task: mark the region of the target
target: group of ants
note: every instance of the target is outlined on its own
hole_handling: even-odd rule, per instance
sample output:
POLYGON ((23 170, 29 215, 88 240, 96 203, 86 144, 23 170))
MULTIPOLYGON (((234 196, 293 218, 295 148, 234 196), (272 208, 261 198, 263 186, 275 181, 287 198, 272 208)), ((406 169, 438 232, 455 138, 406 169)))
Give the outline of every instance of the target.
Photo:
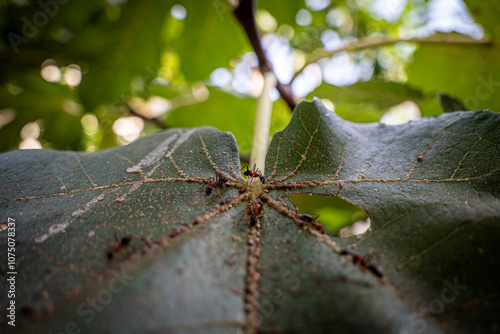
MULTIPOLYGON (((345 256, 351 256, 353 265, 359 265, 362 271, 367 270, 379 278, 383 279, 383 269, 379 265, 372 263, 359 253, 346 248, 343 248, 338 255, 345 256)), ((215 178, 208 179, 208 184, 205 189, 205 196, 211 196, 213 189, 219 189, 226 188, 226 183, 230 180, 220 172, 216 172, 216 177, 215 178)), ((132 240, 132 235, 126 234, 119 241, 115 233, 115 241, 106 252, 106 256, 109 260, 113 260, 114 254, 128 245, 132 240)), ((321 233, 324 234, 324 225, 315 220, 320 216, 318 214, 314 217, 310 214, 298 214, 299 218, 299 226, 302 227, 308 224, 321 233)), ((250 225, 254 227, 257 223, 263 209, 263 203, 260 199, 249 209, 250 219, 250 225)), ((258 178, 263 185, 266 181, 264 175, 254 166, 253 170, 245 166, 240 171, 246 167, 246 169, 243 173, 250 181, 254 178, 258 178)), ((225 201, 224 198, 221 203, 225 201)))

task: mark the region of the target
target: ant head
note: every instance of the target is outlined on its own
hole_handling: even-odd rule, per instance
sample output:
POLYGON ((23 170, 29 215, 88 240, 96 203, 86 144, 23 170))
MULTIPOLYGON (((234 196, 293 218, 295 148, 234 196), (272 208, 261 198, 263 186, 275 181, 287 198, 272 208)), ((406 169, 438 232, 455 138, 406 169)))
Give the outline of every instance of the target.
POLYGON ((127 234, 128 235, 124 235, 121 240, 121 242, 123 245, 127 245, 132 239, 132 236, 127 234))
POLYGON ((228 179, 226 177, 222 176, 220 176, 220 181, 224 182, 222 183, 227 183, 228 181, 228 179))
POLYGON ((252 172, 249 168, 248 170, 248 165, 243 166, 240 170, 240 171, 244 169, 245 167, 246 169, 243 174, 246 176, 247 176, 252 172))
POLYGON ((263 175, 259 175, 259 178, 262 184, 266 183, 264 182, 266 181, 264 176, 263 175))

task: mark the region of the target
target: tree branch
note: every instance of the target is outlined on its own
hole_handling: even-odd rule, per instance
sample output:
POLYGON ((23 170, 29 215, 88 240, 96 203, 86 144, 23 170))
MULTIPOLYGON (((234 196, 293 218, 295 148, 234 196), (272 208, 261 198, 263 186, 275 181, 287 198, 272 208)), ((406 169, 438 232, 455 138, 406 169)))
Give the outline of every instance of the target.
POLYGON ((142 115, 134 110, 128 106, 127 107, 127 108, 130 114, 138 117, 143 119, 147 121, 150 121, 156 124, 159 128, 163 129, 167 129, 170 128, 169 126, 160 119, 158 118, 148 118, 142 115))
MULTIPOLYGON (((258 58, 260 71, 265 75, 265 73, 273 71, 272 66, 266 56, 260 40, 255 21, 254 6, 254 0, 241 0, 238 6, 234 11, 235 16, 243 27, 252 46, 258 58)), ((290 85, 285 85, 277 81, 276 87, 282 97, 286 102, 292 111, 296 105, 296 99, 292 94, 290 85)))
POLYGON ((293 81, 304 69, 304 68, 320 59, 333 56, 337 53, 347 51, 356 51, 368 48, 373 48, 386 45, 394 44, 400 42, 431 43, 440 43, 448 45, 453 44, 491 44, 491 41, 486 39, 477 40, 467 36, 454 33, 439 33, 437 34, 422 38, 395 39, 383 38, 372 38, 374 37, 363 38, 347 44, 341 48, 330 51, 320 50, 313 53, 308 57, 304 65, 296 72, 291 81, 293 81))

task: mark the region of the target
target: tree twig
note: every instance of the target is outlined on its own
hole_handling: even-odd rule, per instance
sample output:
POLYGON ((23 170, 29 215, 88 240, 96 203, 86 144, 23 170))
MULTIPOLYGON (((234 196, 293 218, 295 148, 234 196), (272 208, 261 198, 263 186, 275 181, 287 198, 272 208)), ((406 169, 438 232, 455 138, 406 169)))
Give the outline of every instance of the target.
POLYGON ((491 44, 491 41, 486 39, 477 40, 467 36, 454 33, 440 33, 422 38, 395 39, 385 38, 375 38, 371 37, 363 38, 347 44, 340 48, 330 51, 320 50, 310 54, 303 66, 295 73, 291 81, 293 81, 304 69, 304 68, 320 59, 333 56, 337 53, 347 51, 356 51, 368 48, 373 48, 386 45, 394 44, 400 42, 431 43, 439 43, 448 45, 453 44, 491 44))
POLYGON ((141 118, 147 121, 150 121, 156 124, 159 128, 164 129, 166 129, 171 128, 168 125, 158 118, 148 118, 142 115, 131 108, 127 106, 127 108, 130 114, 141 118))
MULTIPOLYGON (((258 59, 260 71, 264 74, 267 72, 273 71, 272 66, 266 56, 260 40, 255 21, 254 6, 254 0, 240 0, 238 7, 234 10, 234 14, 244 29, 258 59)), ((285 85, 277 81, 276 87, 280 94, 292 111, 296 105, 296 98, 293 96, 290 85, 285 85)))

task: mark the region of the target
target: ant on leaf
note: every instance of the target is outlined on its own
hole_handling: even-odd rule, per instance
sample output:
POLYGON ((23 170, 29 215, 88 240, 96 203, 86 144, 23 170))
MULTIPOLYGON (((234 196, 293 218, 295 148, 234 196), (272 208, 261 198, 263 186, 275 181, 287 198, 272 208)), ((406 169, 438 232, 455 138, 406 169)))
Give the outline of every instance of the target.
POLYGON ((213 189, 216 188, 225 188, 228 181, 228 178, 224 176, 221 172, 217 171, 215 181, 213 177, 209 179, 209 183, 206 188, 205 191, 205 195, 207 196, 211 195, 213 189))
POLYGON ((113 243, 107 251, 106 254, 106 258, 107 256, 108 260, 113 260, 114 254, 119 251, 130 243, 132 239, 132 235, 127 234, 122 237, 120 241, 119 241, 117 236, 115 232, 114 237, 116 241, 116 242, 113 243))
POLYGON ((251 179, 256 178, 258 177, 263 185, 266 181, 264 175, 263 176, 259 169, 256 169, 256 165, 255 163, 252 171, 252 169, 248 169, 248 165, 245 166, 239 171, 244 170, 242 169, 246 167, 246 169, 243 174, 248 178, 251 179))
POLYGON ((309 223, 311 226, 319 232, 323 234, 325 234, 324 229, 324 225, 317 221, 316 221, 319 216, 318 214, 312 214, 314 215, 308 214, 300 214, 299 213, 300 221, 304 223, 305 222, 309 223))
POLYGON ((259 219, 261 215, 263 208, 263 202, 259 199, 250 202, 248 208, 247 206, 247 211, 250 217, 250 224, 251 226, 255 226, 259 219))
POLYGON ((348 255, 352 257, 352 261, 354 265, 359 264, 359 265, 363 271, 366 270, 370 271, 373 274, 378 277, 382 279, 384 275, 382 267, 374 263, 372 263, 367 259, 360 254, 356 252, 346 248, 345 248, 341 250, 340 255, 342 256, 346 256, 348 255))

